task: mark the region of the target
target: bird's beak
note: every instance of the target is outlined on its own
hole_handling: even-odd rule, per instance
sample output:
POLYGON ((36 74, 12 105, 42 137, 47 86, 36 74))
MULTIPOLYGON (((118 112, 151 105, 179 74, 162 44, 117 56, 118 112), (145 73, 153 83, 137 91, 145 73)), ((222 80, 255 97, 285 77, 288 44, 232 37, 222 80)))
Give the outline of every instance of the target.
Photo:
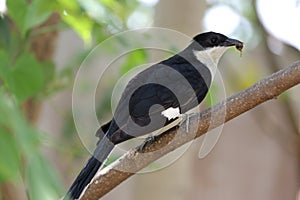
POLYGON ((235 46, 237 50, 238 49, 240 52, 243 48, 243 42, 240 41, 235 39, 228 38, 224 43, 223 45, 228 47, 231 46, 235 46))

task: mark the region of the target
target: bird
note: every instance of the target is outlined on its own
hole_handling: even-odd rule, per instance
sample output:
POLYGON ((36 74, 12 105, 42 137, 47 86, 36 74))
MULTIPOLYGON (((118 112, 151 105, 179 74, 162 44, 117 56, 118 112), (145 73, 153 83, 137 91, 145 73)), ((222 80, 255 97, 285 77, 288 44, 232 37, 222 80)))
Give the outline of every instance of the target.
POLYGON ((130 80, 126 86, 117 105, 112 118, 109 122, 103 125, 97 130, 96 135, 100 138, 94 152, 71 186, 63 200, 78 199, 87 185, 88 185, 116 145, 133 138, 145 135, 164 127, 191 109, 197 106, 202 102, 209 90, 219 60, 226 50, 230 47, 234 47, 241 52, 243 48, 243 42, 228 37, 220 33, 212 32, 204 32, 195 36, 187 47, 175 55, 149 67, 139 73, 130 80))

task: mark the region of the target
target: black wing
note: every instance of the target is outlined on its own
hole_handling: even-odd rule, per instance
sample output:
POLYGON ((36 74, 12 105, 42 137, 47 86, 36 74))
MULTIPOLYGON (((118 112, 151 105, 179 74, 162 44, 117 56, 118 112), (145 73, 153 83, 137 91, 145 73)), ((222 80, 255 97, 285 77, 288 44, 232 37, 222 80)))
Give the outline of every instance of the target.
POLYGON ((168 121, 161 113, 166 109, 171 107, 180 109, 181 113, 183 113, 198 105, 203 99, 208 91, 211 79, 209 71, 202 63, 198 62, 192 64, 179 56, 174 56, 174 57, 152 66, 136 75, 127 85, 122 95, 114 115, 114 132, 119 127, 128 134, 134 136, 138 136, 146 134, 163 127, 168 121))

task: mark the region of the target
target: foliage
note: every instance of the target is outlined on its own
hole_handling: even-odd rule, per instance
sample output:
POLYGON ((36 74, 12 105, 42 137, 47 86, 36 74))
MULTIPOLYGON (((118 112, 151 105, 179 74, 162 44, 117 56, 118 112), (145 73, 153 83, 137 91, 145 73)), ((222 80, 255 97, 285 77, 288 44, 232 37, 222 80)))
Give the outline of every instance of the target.
POLYGON ((16 180, 20 177, 26 177, 26 181, 28 182, 29 196, 33 199, 46 199, 42 197, 47 196, 48 199, 57 199, 59 193, 62 193, 62 188, 57 175, 50 166, 47 160, 45 160, 40 152, 40 146, 42 133, 32 127, 26 120, 18 105, 15 96, 11 96, 2 88, 0 91, 0 111, 1 109, 0 121, 0 183, 9 180, 16 180))
MULTIPOLYGON (((0 184, 9 181, 25 183, 29 199, 58 199, 63 193, 63 187, 55 169, 49 163, 47 159, 40 150, 45 144, 44 137, 49 138, 48 133, 41 133, 31 122, 22 106, 31 100, 41 102, 67 85, 72 82, 72 77, 79 64, 73 63, 80 61, 94 45, 118 31, 126 29, 126 21, 128 17, 140 4, 136 1, 90 0, 79 0, 75 1, 63 0, 34 0, 30 1, 22 0, 6 0, 7 12, 0 16, 0 121, 0 184), (31 40, 44 33, 62 29, 71 28, 82 38, 86 46, 86 52, 76 60, 59 72, 52 61, 40 61, 30 49, 31 40), (54 12, 60 16, 60 23, 53 25, 41 26, 54 12)), ((121 73, 126 73, 132 61, 140 63, 147 58, 144 52, 140 51, 138 53, 130 56, 125 62, 121 73)))

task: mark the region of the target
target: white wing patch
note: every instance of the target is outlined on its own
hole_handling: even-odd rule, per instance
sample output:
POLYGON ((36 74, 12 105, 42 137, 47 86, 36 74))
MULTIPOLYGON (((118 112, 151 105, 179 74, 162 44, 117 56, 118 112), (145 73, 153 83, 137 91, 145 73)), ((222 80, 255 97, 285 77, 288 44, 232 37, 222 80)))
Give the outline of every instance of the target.
POLYGON ((175 108, 171 107, 165 110, 161 113, 164 117, 168 118, 168 120, 174 119, 180 116, 180 111, 179 107, 175 108))

